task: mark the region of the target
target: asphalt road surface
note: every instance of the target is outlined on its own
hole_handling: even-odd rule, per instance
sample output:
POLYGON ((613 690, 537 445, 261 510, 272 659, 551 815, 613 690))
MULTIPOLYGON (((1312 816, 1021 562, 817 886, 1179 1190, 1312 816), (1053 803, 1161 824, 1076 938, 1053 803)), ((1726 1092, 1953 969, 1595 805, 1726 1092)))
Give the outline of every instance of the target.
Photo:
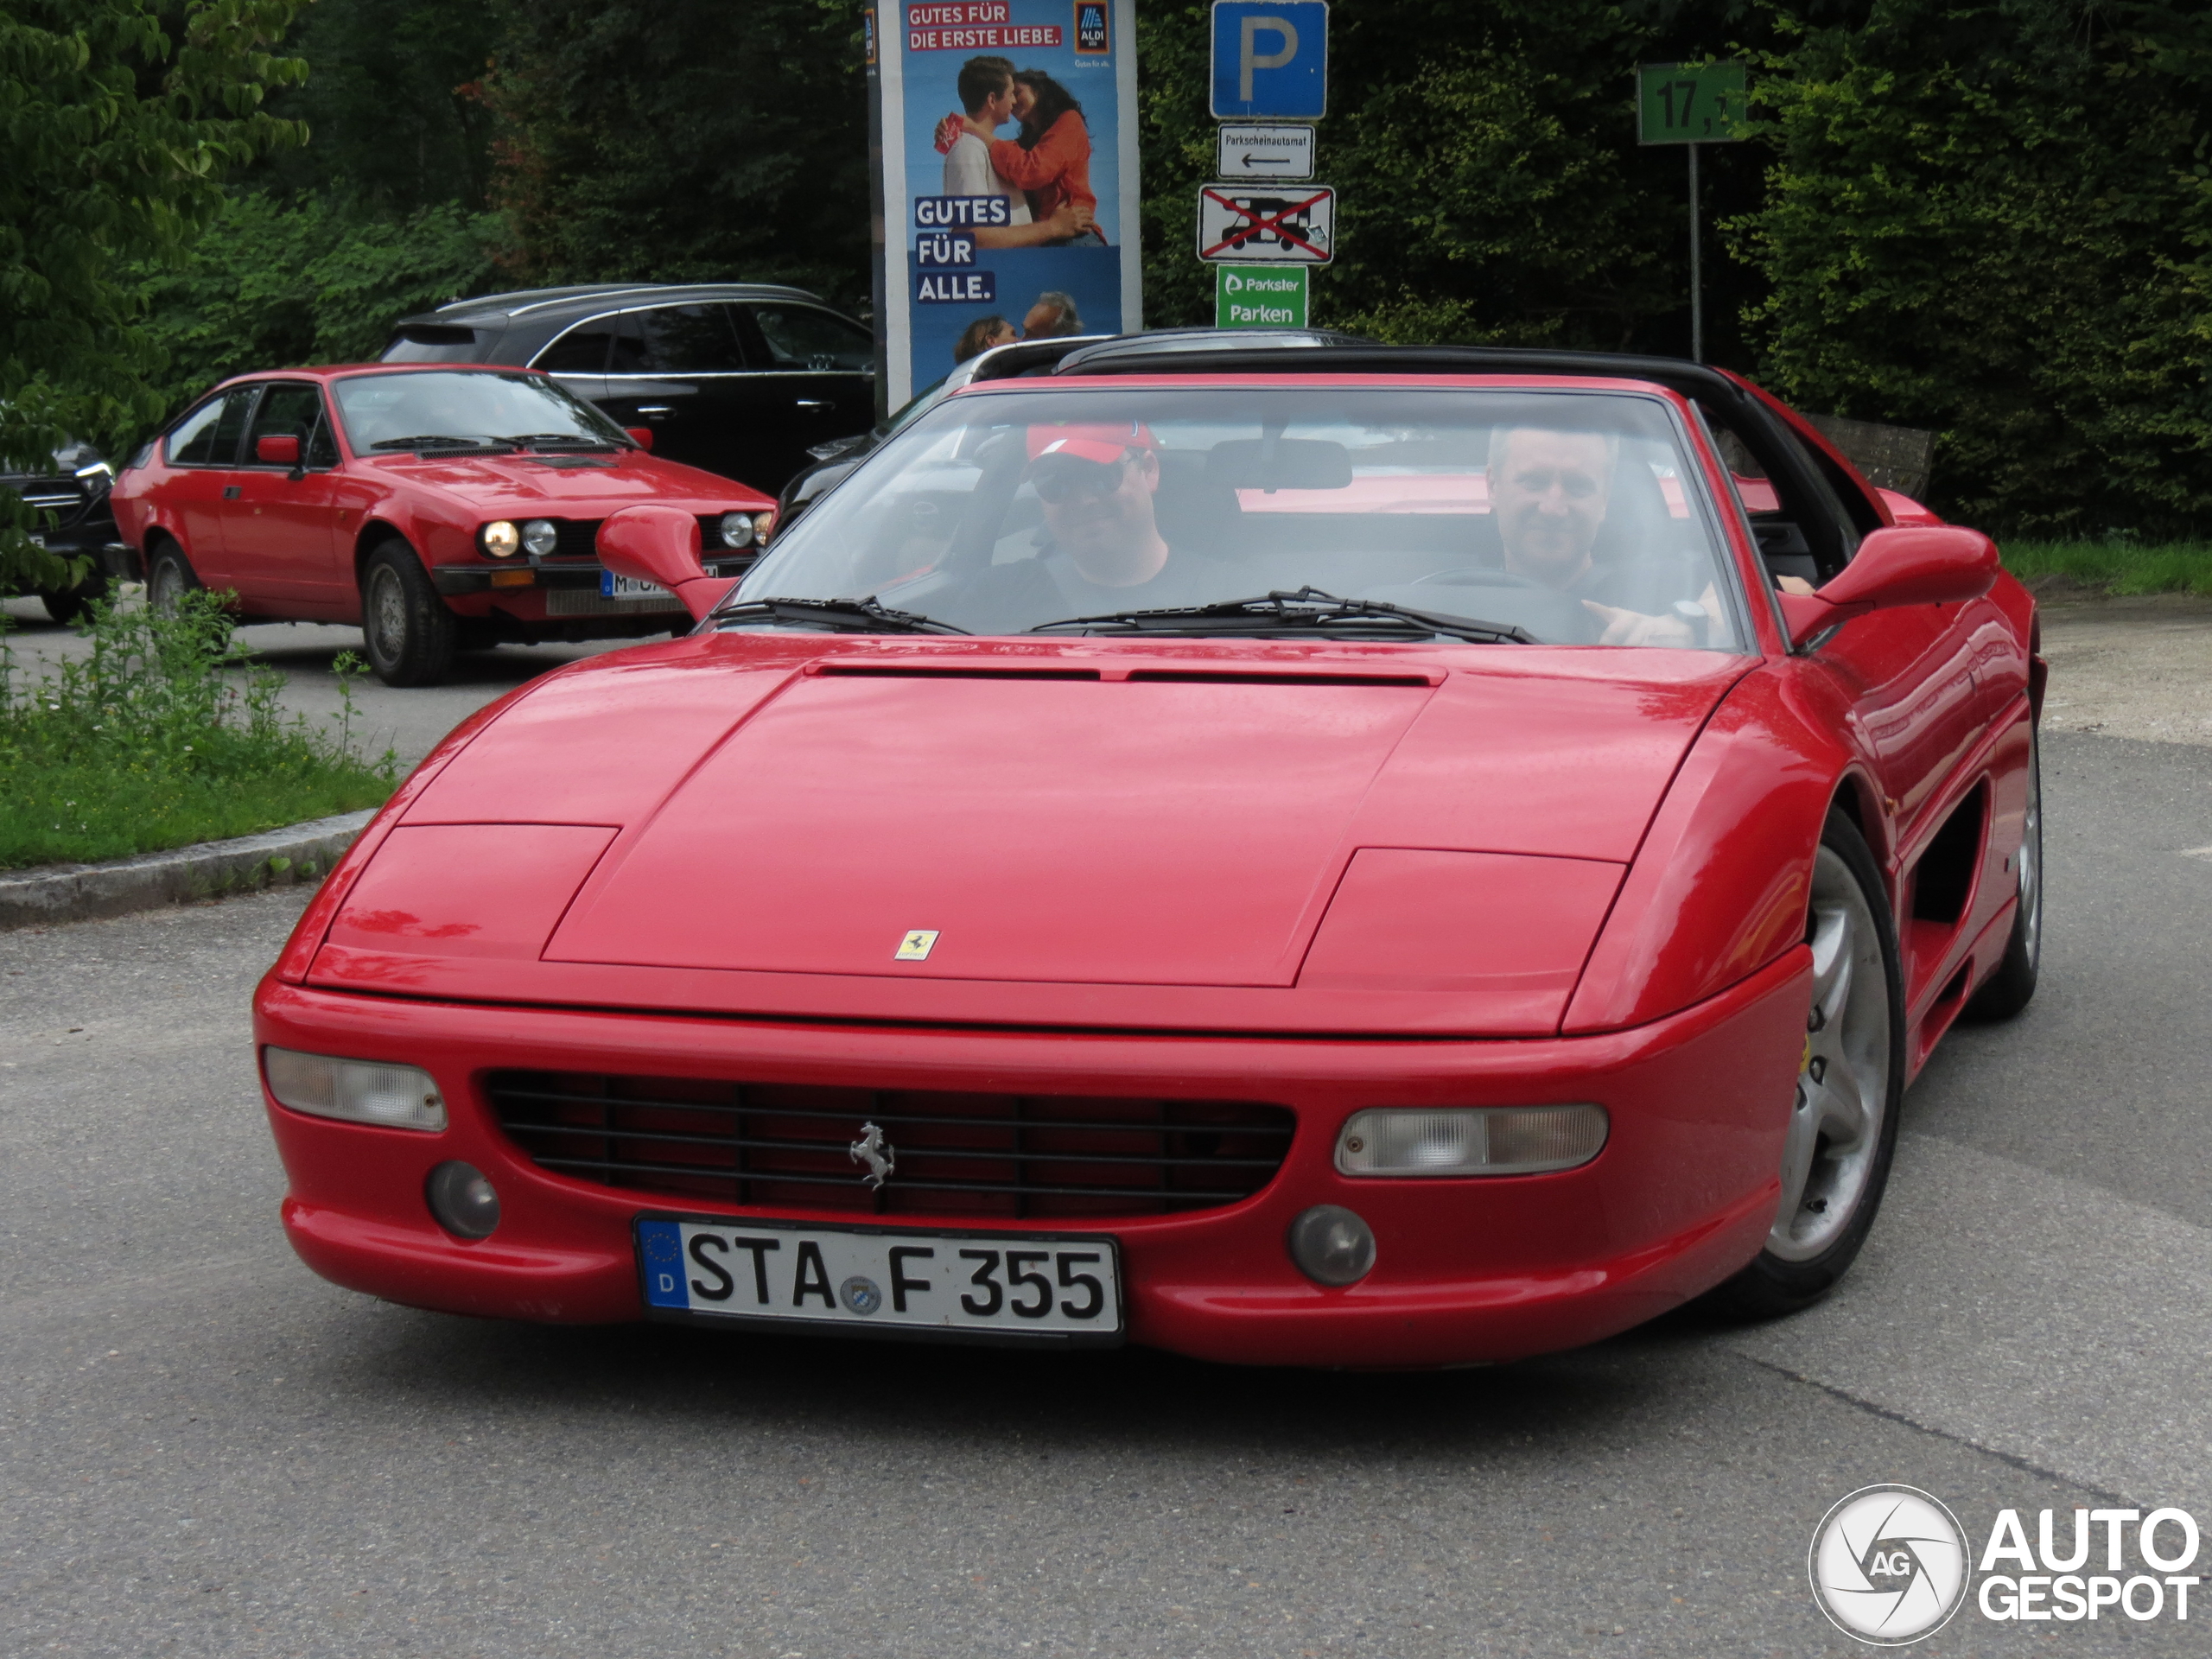
MULTIPOLYGON (((1978 1549, 1999 1510, 2181 1506, 2212 1524, 2212 1182, 2202 1128, 2212 1027, 2212 748, 2057 732, 2047 741, 2050 920, 2043 994, 2018 1022, 1955 1034, 1910 1096, 1889 1205, 1855 1275, 1827 1306, 1760 1329, 1677 1318, 1590 1350, 1496 1370, 1408 1376, 1245 1371, 1141 1352, 1064 1357, 745 1338, 664 1328, 559 1329, 473 1321, 387 1306, 321 1283, 291 1257, 276 1224, 283 1179, 256 1102, 246 1003, 302 900, 293 892, 0 938, 0 1652, 111 1655, 1172 1656, 1798 1655, 1858 1651, 1808 1602, 1805 1550, 1827 1507, 1864 1484, 1904 1481, 1947 1500, 1978 1549)), ((1919 1653, 2202 1653, 2210 1605, 2190 1623, 1993 1625, 1968 1608, 1919 1653)))

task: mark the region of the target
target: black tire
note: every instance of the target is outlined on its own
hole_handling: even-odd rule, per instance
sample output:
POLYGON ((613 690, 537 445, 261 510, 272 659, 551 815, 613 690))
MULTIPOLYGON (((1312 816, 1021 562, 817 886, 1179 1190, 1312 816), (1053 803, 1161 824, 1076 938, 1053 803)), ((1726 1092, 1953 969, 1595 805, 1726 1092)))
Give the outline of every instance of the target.
POLYGON ((361 575, 362 626, 368 660, 377 678, 392 687, 425 686, 442 683, 449 674, 456 643, 456 620, 435 589, 411 548, 404 540, 393 539, 378 545, 367 557, 361 575))
POLYGON ((1816 950, 1815 994, 1808 1020, 1807 1058, 1798 1077, 1784 1159, 1783 1197, 1766 1245, 1749 1266, 1711 1294, 1717 1310, 1738 1319, 1767 1319, 1794 1312, 1825 1298, 1857 1258, 1878 1211, 1894 1154, 1904 1084, 1906 1035, 1899 951, 1878 868, 1856 826, 1840 813, 1832 813, 1823 831, 1807 925, 1807 939, 1816 950), (1863 1126, 1856 1139, 1830 1138, 1825 1127, 1852 1109, 1863 1126), (1861 901, 1854 907, 1841 884, 1847 877, 1861 901), (1836 989, 1836 963, 1845 964, 1840 989, 1836 989), (1871 1103, 1879 1122, 1864 1124, 1871 1103), (1878 963, 1878 983, 1866 971, 1878 963))
POLYGON ((181 594, 201 590, 203 586, 181 550, 172 543, 158 543, 149 562, 146 597, 149 607, 161 614, 174 614, 181 594))
POLYGON ((1998 968, 1967 1003, 1961 1016, 1980 1022, 2007 1020, 2019 1014, 2031 1000, 2037 986, 2045 881, 2040 803, 2039 739, 2031 727, 2027 799, 2022 845, 2018 854, 2019 903, 2013 926, 1998 968))

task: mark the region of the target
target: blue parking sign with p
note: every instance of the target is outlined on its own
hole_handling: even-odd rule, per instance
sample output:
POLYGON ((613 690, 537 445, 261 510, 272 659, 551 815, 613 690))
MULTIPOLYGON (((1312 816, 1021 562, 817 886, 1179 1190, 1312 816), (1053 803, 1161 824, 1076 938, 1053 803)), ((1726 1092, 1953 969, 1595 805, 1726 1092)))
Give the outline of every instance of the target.
POLYGON ((1328 0, 1213 0, 1211 115, 1217 119, 1248 118, 1315 119, 1325 114, 1328 0))

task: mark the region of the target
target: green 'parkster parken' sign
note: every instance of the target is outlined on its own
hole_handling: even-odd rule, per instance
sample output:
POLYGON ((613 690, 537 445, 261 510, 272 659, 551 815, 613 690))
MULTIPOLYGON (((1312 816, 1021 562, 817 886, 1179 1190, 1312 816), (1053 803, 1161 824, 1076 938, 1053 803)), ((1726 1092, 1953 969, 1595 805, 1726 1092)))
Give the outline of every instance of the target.
POLYGON ((1217 327, 1303 328, 1308 325, 1308 270, 1301 265, 1217 265, 1217 327))

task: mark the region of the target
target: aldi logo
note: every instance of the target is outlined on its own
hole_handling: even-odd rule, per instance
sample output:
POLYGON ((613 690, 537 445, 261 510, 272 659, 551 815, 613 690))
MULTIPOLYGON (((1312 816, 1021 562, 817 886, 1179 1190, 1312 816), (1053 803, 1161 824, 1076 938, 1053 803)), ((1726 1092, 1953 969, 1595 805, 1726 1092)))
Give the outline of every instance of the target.
POLYGON ((1074 52, 1079 55, 1105 55, 1110 52, 1107 0, 1074 0, 1074 52))

